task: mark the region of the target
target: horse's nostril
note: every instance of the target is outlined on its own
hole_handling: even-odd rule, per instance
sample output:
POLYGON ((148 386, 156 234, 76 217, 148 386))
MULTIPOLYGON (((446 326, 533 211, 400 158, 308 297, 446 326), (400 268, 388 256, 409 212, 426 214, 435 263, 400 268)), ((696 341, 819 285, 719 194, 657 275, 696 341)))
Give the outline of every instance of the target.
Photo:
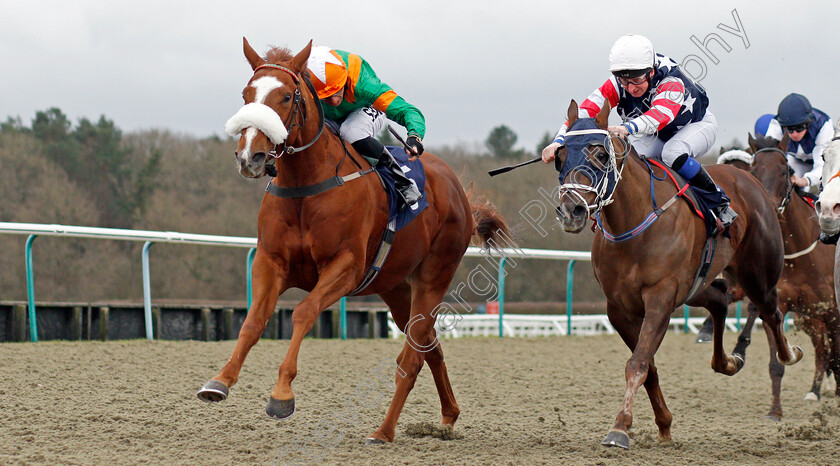
POLYGON ((574 217, 578 217, 583 216, 586 214, 586 208, 580 205, 576 205, 572 213, 574 217))
POLYGON ((840 216, 840 204, 835 204, 832 209, 832 214, 835 216, 840 216))
POLYGON ((557 218, 561 219, 565 217, 565 215, 563 211, 560 207, 561 206, 557 206, 556 208, 555 206, 555 210, 557 218))
POLYGON ((258 152, 254 153, 251 159, 253 163, 257 163, 257 164, 263 161, 266 157, 266 153, 264 152, 258 152))

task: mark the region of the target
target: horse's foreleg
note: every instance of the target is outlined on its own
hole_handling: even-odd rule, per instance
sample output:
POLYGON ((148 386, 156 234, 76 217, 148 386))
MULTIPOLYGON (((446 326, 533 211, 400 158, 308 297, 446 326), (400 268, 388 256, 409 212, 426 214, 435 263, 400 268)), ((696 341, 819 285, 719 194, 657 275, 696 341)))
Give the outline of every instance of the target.
POLYGON ((285 272, 266 256, 259 248, 252 267, 253 276, 252 287, 253 299, 247 315, 239 334, 233 353, 219 374, 205 384, 197 394, 200 399, 210 402, 222 401, 227 397, 229 389, 238 381, 238 375, 251 348, 257 343, 265 328, 267 321, 272 316, 278 298, 287 288, 285 277, 285 272))
POLYGON ((810 337, 815 353, 815 370, 811 388, 804 398, 805 401, 819 401, 821 396, 821 388, 824 375, 829 363, 829 352, 826 345, 827 331, 825 324, 821 321, 801 314, 800 321, 803 329, 810 337))
POLYGON ((273 418, 282 419, 292 415, 295 409, 294 396, 291 385, 297 373, 297 360, 300 348, 305 335, 310 331, 321 312, 328 306, 334 303, 353 290, 357 280, 357 271, 354 255, 348 251, 336 257, 330 264, 320 271, 320 276, 316 285, 305 299, 294 308, 292 315, 293 333, 284 359, 279 368, 278 380, 271 393, 269 401, 266 407, 266 414, 273 418))
POLYGON ((782 410, 780 398, 781 386, 782 379, 784 375, 785 369, 783 365, 777 360, 777 342, 774 338, 773 332, 765 325, 764 327, 768 342, 770 357, 768 369, 771 381, 771 388, 772 398, 770 410, 766 416, 769 419, 780 421, 782 416, 782 410))
MULTIPOLYGON (((633 353, 625 368, 626 389, 622 406, 611 431, 601 443, 607 446, 617 446, 629 449, 630 445, 628 430, 633 423, 632 406, 639 388, 644 384, 649 394, 659 430, 659 438, 666 441, 670 439, 670 427, 672 416, 666 406, 659 384, 653 358, 667 331, 670 314, 673 308, 666 297, 673 295, 667 291, 671 284, 661 284, 642 293, 645 307, 645 315, 640 328, 633 353)), ((629 347, 633 339, 622 335, 629 347)), ((612 317, 617 311, 613 310, 610 321, 621 321, 612 317)))

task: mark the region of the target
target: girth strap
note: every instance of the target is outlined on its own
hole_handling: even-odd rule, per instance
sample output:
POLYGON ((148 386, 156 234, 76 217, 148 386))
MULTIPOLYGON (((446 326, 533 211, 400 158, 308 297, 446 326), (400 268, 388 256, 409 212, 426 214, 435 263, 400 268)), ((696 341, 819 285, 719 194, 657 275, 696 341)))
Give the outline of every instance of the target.
POLYGON ((395 237, 396 225, 396 217, 389 221, 383 236, 379 249, 371 267, 362 281, 355 290, 351 292, 348 296, 354 296, 362 291, 376 278, 388 256, 395 237))
POLYGON ((266 187, 266 191, 275 196, 282 198, 302 198, 316 195, 342 185, 346 182, 361 177, 375 170, 372 166, 371 168, 357 172, 341 177, 337 176, 329 178, 322 182, 316 184, 291 188, 277 186, 270 181, 266 187))

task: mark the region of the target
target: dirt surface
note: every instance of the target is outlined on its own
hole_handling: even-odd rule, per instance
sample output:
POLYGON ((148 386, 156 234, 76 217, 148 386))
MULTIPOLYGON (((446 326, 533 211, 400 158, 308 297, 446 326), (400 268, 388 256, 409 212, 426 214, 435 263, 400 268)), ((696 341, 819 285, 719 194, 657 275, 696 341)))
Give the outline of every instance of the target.
MULTIPOLYGON (((403 341, 371 340, 338 341, 308 340, 303 345, 295 388, 298 412, 285 421, 270 420, 263 411, 288 342, 263 340, 252 350, 237 384, 226 402, 205 405, 194 393, 228 358, 235 342, 53 342, 0 344, 0 463, 127 464, 219 464, 278 463, 383 464, 840 464, 840 410, 837 398, 825 391, 821 402, 803 402, 813 371, 813 350, 801 331, 790 339, 804 348, 805 359, 787 370, 782 395, 785 418, 780 424, 764 419, 770 401, 767 343, 757 331, 744 369, 731 379, 710 370, 711 346, 693 344, 693 335, 667 334, 657 359, 663 392, 674 417, 671 443, 659 444, 648 397, 642 390, 635 401, 631 451, 600 446, 615 418, 624 392, 624 365, 630 353, 617 336, 522 339, 479 338, 443 341, 451 382, 462 412, 454 430, 440 428, 440 406, 430 372, 424 368, 402 414, 393 444, 366 447, 362 441, 382 423, 394 386, 383 382, 376 368, 397 357, 403 341)), ((733 348, 735 335, 726 334, 726 348, 733 348)))

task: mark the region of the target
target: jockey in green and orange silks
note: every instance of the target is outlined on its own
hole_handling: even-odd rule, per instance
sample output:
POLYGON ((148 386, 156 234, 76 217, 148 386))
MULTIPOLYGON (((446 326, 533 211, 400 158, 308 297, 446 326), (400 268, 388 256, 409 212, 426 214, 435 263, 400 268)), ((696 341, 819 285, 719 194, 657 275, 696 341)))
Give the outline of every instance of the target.
POLYGON ((385 127, 386 117, 405 127, 408 135, 406 142, 408 154, 415 157, 423 153, 422 139, 425 134, 425 119, 419 110, 400 96, 388 85, 381 81, 367 61, 357 55, 323 46, 313 46, 308 62, 310 76, 320 99, 324 105, 325 117, 339 124, 341 137, 350 143, 362 155, 389 167, 395 176, 397 188, 408 206, 420 199, 420 192, 411 180, 407 178, 388 152, 375 136, 385 127))

